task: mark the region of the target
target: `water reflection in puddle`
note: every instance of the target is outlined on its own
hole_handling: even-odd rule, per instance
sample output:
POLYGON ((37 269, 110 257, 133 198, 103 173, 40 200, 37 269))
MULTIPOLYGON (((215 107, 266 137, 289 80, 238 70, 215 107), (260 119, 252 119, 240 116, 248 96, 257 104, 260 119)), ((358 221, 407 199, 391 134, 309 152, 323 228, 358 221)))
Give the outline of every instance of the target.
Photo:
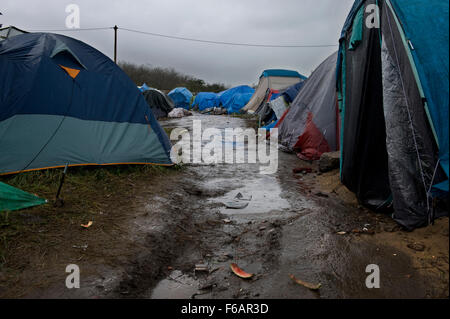
POLYGON ((280 196, 282 191, 275 177, 266 175, 261 175, 255 179, 247 181, 243 181, 247 185, 229 192, 222 197, 219 197, 211 200, 211 201, 220 203, 233 201, 238 193, 240 193, 245 197, 251 197, 251 201, 248 202, 248 206, 242 209, 230 209, 226 207, 221 207, 221 213, 228 214, 262 214, 277 210, 282 210, 291 208, 289 202, 280 196))
POLYGON ((182 273, 181 271, 175 270, 165 279, 159 282, 157 286, 153 289, 150 298, 153 299, 188 299, 192 297, 198 290, 198 281, 188 275, 182 273))

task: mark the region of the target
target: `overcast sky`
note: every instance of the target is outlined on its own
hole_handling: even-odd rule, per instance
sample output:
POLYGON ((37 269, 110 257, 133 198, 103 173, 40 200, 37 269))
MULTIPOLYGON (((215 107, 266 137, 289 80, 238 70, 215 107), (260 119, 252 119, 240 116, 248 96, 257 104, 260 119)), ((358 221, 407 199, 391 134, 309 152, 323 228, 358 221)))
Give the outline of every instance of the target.
MULTIPOLYGON (((0 25, 14 25, 25 30, 64 29, 67 15, 65 9, 67 5, 73 3, 79 5, 81 28, 110 27, 116 25, 121 27, 174 36, 194 38, 216 41, 262 44, 299 45, 314 45, 337 44, 340 31, 354 0, 221 0, 147 0, 120 1, 116 0, 80 0, 76 1, 46 0, 33 1, 25 0, 2 0, 0 4, 0 25)), ((208 82, 220 82, 228 85, 255 84, 264 68, 281 68, 294 69, 308 76, 327 56, 335 51, 338 47, 316 48, 269 48, 241 47, 196 43, 137 34, 119 30, 118 37, 118 60, 153 66, 171 67, 181 72, 201 78, 208 82)), ((113 30, 58 32, 82 40, 113 58, 113 30)))

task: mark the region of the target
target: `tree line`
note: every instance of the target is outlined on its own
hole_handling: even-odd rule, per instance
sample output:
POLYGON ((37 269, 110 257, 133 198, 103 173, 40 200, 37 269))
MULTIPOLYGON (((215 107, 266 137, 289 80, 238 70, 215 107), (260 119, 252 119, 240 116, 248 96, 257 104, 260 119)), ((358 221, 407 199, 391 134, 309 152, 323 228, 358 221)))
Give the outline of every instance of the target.
POLYGON ((225 85, 221 83, 208 84, 204 80, 180 73, 173 68, 151 67, 144 65, 138 65, 128 62, 120 62, 119 65, 122 69, 132 80, 135 84, 140 86, 144 83, 151 87, 166 91, 169 91, 177 87, 185 87, 194 93, 203 92, 218 92, 228 89, 225 85))

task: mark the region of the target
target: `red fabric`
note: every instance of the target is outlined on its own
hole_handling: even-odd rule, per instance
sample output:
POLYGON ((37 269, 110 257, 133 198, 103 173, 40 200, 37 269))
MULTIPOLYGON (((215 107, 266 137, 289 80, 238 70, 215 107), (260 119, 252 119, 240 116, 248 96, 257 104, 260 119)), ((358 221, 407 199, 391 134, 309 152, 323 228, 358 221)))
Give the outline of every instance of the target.
POLYGON ((297 142, 292 149, 297 152, 298 152, 297 156, 301 159, 306 160, 318 160, 323 153, 331 151, 327 141, 323 135, 314 123, 313 120, 313 114, 310 112, 308 115, 307 121, 304 133, 299 137, 297 142))
POLYGON ((277 123, 275 127, 276 128, 278 128, 284 120, 288 113, 290 109, 291 108, 287 108, 283 115, 282 116, 277 123))

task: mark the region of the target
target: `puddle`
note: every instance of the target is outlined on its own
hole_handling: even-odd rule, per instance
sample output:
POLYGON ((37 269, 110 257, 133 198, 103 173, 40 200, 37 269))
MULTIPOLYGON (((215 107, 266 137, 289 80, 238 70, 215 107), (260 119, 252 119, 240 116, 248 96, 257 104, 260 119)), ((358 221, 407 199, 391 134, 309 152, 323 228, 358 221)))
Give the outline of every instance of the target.
POLYGON ((287 200, 281 197, 281 193, 282 191, 275 177, 262 175, 255 180, 246 181, 247 185, 229 192, 222 197, 211 199, 212 202, 217 203, 221 203, 233 201, 238 193, 240 193, 246 197, 252 197, 245 208, 241 209, 230 209, 226 207, 221 207, 221 213, 230 215, 239 214, 261 214, 268 213, 272 211, 278 211, 292 208, 287 200))
POLYGON ((181 271, 175 270, 167 278, 160 281, 156 287, 152 291, 150 298, 153 299, 190 299, 198 290, 198 281, 188 275, 182 273, 181 271))

